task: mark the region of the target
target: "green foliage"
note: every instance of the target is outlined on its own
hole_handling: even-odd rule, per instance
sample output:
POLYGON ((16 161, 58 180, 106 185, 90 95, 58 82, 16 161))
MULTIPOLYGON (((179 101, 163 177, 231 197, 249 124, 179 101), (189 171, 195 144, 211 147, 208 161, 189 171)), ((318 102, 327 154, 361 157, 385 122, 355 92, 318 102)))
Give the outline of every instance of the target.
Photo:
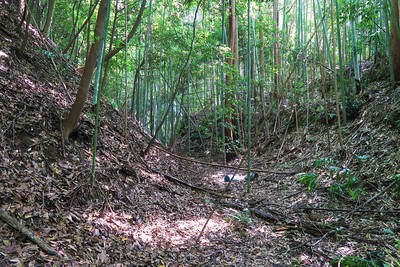
POLYGON ((306 141, 310 143, 315 142, 317 140, 316 137, 309 135, 306 136, 306 141))
POLYGON ((392 229, 388 228, 384 228, 383 231, 385 234, 392 236, 396 235, 395 234, 392 229))
POLYGON ((363 106, 365 102, 364 100, 358 97, 354 96, 349 96, 346 105, 347 118, 350 120, 356 119, 359 115, 363 106))
POLYGON ((43 49, 38 50, 44 55, 45 55, 50 58, 53 58, 54 60, 55 56, 54 53, 53 53, 50 51, 43 49))
POLYGON ((360 19, 360 24, 367 26, 373 26, 374 20, 378 17, 377 10, 383 7, 380 1, 369 0, 365 0, 362 4, 358 1, 346 0, 340 0, 340 13, 341 23, 345 23, 346 19, 352 21, 360 19))
MULTIPOLYGON (((358 177, 353 175, 350 169, 338 167, 334 165, 337 164, 337 161, 331 158, 326 157, 322 157, 315 160, 313 164, 314 168, 316 172, 308 173, 302 175, 297 179, 301 183, 307 185, 308 191, 312 192, 316 190, 317 186, 317 179, 320 177, 315 173, 318 171, 325 171, 328 175, 329 179, 333 181, 333 184, 328 189, 331 195, 340 196, 348 195, 352 200, 358 200, 360 196, 364 193, 361 182, 358 177)), ((359 156, 360 160, 367 160, 369 157, 365 155, 359 156)))
POLYGON ((95 119, 95 114, 92 112, 86 112, 84 113, 91 122, 94 123, 95 119))
POLYGON ((341 168, 340 168, 336 166, 329 166, 329 175, 330 179, 338 181, 340 180, 340 174, 341 168))
MULTIPOLYGON (((353 256, 349 255, 339 259, 335 259, 331 262, 331 266, 357 267, 361 266, 362 267, 400 267, 399 259, 392 255, 386 250, 382 251, 372 251, 368 253, 366 259, 358 256, 353 256)), ((400 252, 400 242, 399 240, 398 248, 398 252, 400 252)))
POLYGON ((244 211, 237 212, 233 215, 231 216, 232 220, 239 222, 239 223, 247 225, 247 226, 251 224, 253 221, 251 217, 250 211, 246 208, 242 210, 244 211))
POLYGON ((308 173, 299 177, 298 180, 301 183, 307 185, 308 189, 308 191, 315 191, 316 187, 316 182, 318 178, 318 175, 314 173, 308 173))
POLYGON ((329 158, 324 157, 320 158, 316 160, 315 159, 314 166, 315 168, 326 167, 324 166, 332 165, 336 164, 336 161, 330 158, 329 158))
POLYGON ((106 96, 106 100, 113 108, 113 109, 117 110, 119 109, 119 105, 116 99, 115 98, 107 97, 106 96))
MULTIPOLYGON (((135 107, 136 115, 145 124, 149 121, 151 101, 159 103, 153 114, 163 114, 172 91, 182 83, 187 83, 191 90, 177 94, 176 102, 181 99, 184 106, 190 107, 190 114, 215 106, 216 116, 210 116, 205 123, 201 122, 198 130, 202 136, 217 136, 216 141, 222 133, 221 128, 228 127, 234 130, 232 125, 225 125, 221 120, 222 116, 237 114, 242 119, 246 113, 245 75, 242 70, 247 63, 246 53, 247 33, 247 1, 237 1, 236 6, 236 13, 239 36, 238 45, 240 62, 238 66, 228 66, 226 59, 234 56, 227 44, 228 20, 229 6, 227 2, 223 11, 221 1, 205 1, 201 3, 196 23, 193 28, 194 14, 198 1, 152 1, 152 7, 148 3, 138 30, 127 46, 127 54, 128 64, 125 64, 125 53, 118 53, 109 64, 107 82, 103 93, 115 108, 124 101, 124 85, 120 78, 125 74, 124 67, 127 65, 129 93, 134 82, 135 71, 140 66, 135 94, 132 98, 136 102, 127 104, 135 107), (176 81, 185 63, 190 49, 194 30, 195 34, 191 56, 181 81, 176 81), (219 110, 225 95, 232 105, 227 105, 223 111, 219 110), (225 86, 226 76, 232 76, 229 86, 225 86), (225 20, 221 22, 221 12, 226 13, 225 20), (143 59, 147 59, 145 65, 140 65, 143 59), (149 93, 149 87, 154 91, 154 95, 149 93), (213 129, 218 124, 219 130, 213 129)), ((309 49, 304 50, 303 45, 299 46, 291 32, 298 15, 296 8, 286 8, 278 10, 284 15, 284 25, 275 22, 271 14, 273 2, 251 1, 251 18, 254 22, 250 41, 252 48, 252 66, 255 70, 252 76, 255 95, 250 97, 258 100, 261 95, 268 96, 274 74, 290 72, 293 67, 293 62, 304 63, 306 71, 311 70, 314 63, 321 64, 322 56, 319 49, 312 49, 314 40, 310 33, 315 32, 315 36, 321 36, 322 26, 318 29, 305 25, 301 33, 306 40, 310 40, 309 49), (272 51, 274 43, 279 43, 281 64, 276 64, 272 51), (261 63, 261 46, 264 53, 261 63), (261 66, 265 73, 261 74, 261 66)), ((339 0, 339 5, 343 29, 347 20, 357 20, 357 29, 360 36, 357 48, 361 50, 362 42, 377 40, 384 41, 383 27, 376 27, 379 23, 379 10, 382 1, 365 0, 361 2, 346 0, 339 0)), ((58 0, 56 4, 51 32, 51 36, 60 48, 64 49, 71 38, 85 22, 95 1, 75 1, 58 0)), ((125 29, 130 31, 136 20, 140 5, 138 2, 127 1, 127 23, 123 14, 124 4, 118 3, 111 11, 110 21, 115 21, 115 27, 109 27, 107 35, 107 47, 114 48, 125 42, 125 29), (112 37, 113 43, 109 43, 112 37)), ((294 72, 293 78, 285 82, 288 86, 282 91, 283 95, 296 100, 300 104, 316 101, 313 96, 309 97, 310 90, 307 82, 298 79, 300 73, 294 72)), ((85 27, 67 53, 74 61, 84 62, 86 54, 88 42, 93 41, 93 26, 97 16, 95 11, 89 22, 90 31, 85 27)), ((184 125, 181 109, 172 107, 171 125, 162 129, 167 139, 176 134, 177 125, 184 125)), ((311 2, 304 1, 305 12, 311 12, 311 2)), ((240 145, 234 143, 227 149, 236 150, 240 145)), ((250 114, 261 114, 260 110, 253 111, 251 106, 250 114)), ((330 118, 335 118, 336 114, 332 112, 330 118)), ((322 107, 318 114, 324 115, 322 107)), ((393 120, 399 116, 392 115, 393 120)), ((315 141, 308 138, 309 143, 315 141)), ((310 16, 310 22, 315 18, 310 16)), ((317 115, 316 119, 323 118, 317 115)))
POLYGON ((394 129, 396 129, 400 131, 400 107, 397 107, 392 110, 388 112, 389 113, 385 116, 384 120, 387 124, 391 125, 394 129))
POLYGON ((400 197, 400 174, 396 174, 394 177, 394 178, 397 182, 396 189, 396 193, 397 197, 400 197))
POLYGON ((239 140, 234 140, 230 141, 226 146, 226 150, 224 150, 228 153, 243 152, 243 149, 240 144, 239 140))
POLYGON ((358 177, 352 175, 351 171, 348 169, 342 169, 344 170, 339 170, 337 171, 335 176, 336 178, 336 182, 329 188, 329 192, 333 195, 337 195, 340 196, 348 194, 349 195, 351 199, 356 200, 364 193, 364 191, 361 186, 361 182, 358 177))
POLYGON ((358 256, 347 256, 345 257, 340 259, 336 259, 331 262, 331 266, 353 267, 373 267, 390 266, 388 265, 382 265, 383 263, 381 259, 373 259, 369 260, 358 256))
MULTIPOLYGON (((400 267, 400 258, 397 256, 397 257, 392 255, 389 251, 385 250, 386 255, 388 259, 390 259, 393 264, 391 265, 385 265, 388 266, 393 266, 400 267)), ((399 255, 400 255, 400 240, 398 240, 397 243, 397 255, 399 255)))
POLYGON ((385 37, 384 39, 385 32, 380 27, 376 27, 376 23, 380 20, 378 10, 384 9, 385 1, 365 0, 361 2, 360 1, 344 0, 339 0, 340 16, 340 23, 344 28, 348 21, 353 21, 357 22, 357 26, 358 42, 356 45, 357 50, 360 52, 363 46, 367 45, 366 41, 367 42, 373 41, 380 47, 385 48, 385 37))
MULTIPOLYGON (((316 182, 318 178, 318 175, 314 172, 310 173, 308 173, 301 175, 298 179, 299 182, 303 184, 307 185, 308 191, 312 192, 316 190, 316 182)), ((336 161, 330 158, 325 157, 321 157, 321 158, 316 159, 313 164, 314 169, 323 169, 329 166, 329 168, 336 168, 334 167, 329 165, 335 164, 337 162, 336 161)), ((332 177, 334 172, 331 171, 332 177)))
POLYGON ((356 159, 360 161, 366 161, 370 159, 371 157, 368 155, 356 155, 356 159))

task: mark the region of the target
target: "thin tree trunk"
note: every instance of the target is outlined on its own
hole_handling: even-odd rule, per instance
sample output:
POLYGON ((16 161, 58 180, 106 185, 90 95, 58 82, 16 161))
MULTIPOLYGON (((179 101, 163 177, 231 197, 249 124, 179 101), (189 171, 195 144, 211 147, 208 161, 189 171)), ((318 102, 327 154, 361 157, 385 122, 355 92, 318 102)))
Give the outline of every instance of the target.
MULTIPOLYGON (((135 34, 141 21, 142 17, 146 4, 147 0, 143 0, 138 15, 134 24, 130 32, 129 33, 127 38, 128 42, 131 40, 131 39, 135 34)), ((115 55, 125 47, 125 43, 127 42, 120 42, 120 43, 115 49, 106 54, 104 61, 108 61, 115 55)))
MULTIPOLYGON (((17 56, 21 57, 23 54, 26 47, 28 43, 29 33, 29 27, 31 15, 31 12, 27 11, 28 7, 26 7, 26 11, 25 26, 25 31, 23 40, 20 46, 17 51, 17 56)), ((22 26, 23 24, 24 18, 21 23, 22 26)))
POLYGON ((48 5, 48 9, 45 23, 42 31, 43 33, 43 34, 47 35, 50 28, 52 18, 54 10, 56 0, 49 0, 48 5))
MULTIPOLYGON (((63 51, 64 55, 65 54, 67 53, 69 49, 74 43, 76 39, 84 28, 85 28, 88 23, 89 25, 89 23, 94 12, 98 3, 98 0, 94 5, 90 11, 88 16, 85 21, 81 26, 77 32, 71 37, 67 45, 63 51)), ((88 26, 88 33, 90 29, 88 26)))
MULTIPOLYGON (((279 30, 275 30, 274 37, 273 49, 274 61, 274 87, 272 95, 277 102, 278 104, 279 99, 280 81, 281 55, 278 38, 278 31, 279 30)), ((279 25, 278 0, 274 0, 273 9, 273 20, 275 24, 276 29, 278 29, 279 25)))
MULTIPOLYGON (((334 90, 335 94, 336 112, 336 113, 338 125, 338 132, 340 148, 342 150, 344 149, 343 142, 342 131, 341 127, 340 106, 339 99, 340 99, 338 87, 337 76, 337 70, 335 67, 333 71, 334 90)), ((334 24, 335 26, 334 20, 335 18, 333 9, 334 5, 333 4, 333 0, 331 0, 331 14, 332 26, 331 24, 332 29, 331 34, 332 34, 333 54, 332 60, 333 62, 333 66, 336 66, 336 55, 335 57, 336 51, 336 42, 334 34, 334 24)), ((339 27, 338 23, 336 26, 339 27)))
POLYGON ((75 101, 72 106, 68 116, 66 120, 63 124, 63 137, 65 141, 67 141, 71 133, 75 131, 77 128, 80 114, 83 109, 86 100, 88 95, 89 87, 97 61, 100 45, 104 36, 104 32, 103 30, 106 18, 107 10, 110 0, 101 0, 98 12, 94 34, 95 38, 94 37, 95 42, 91 46, 89 53, 86 59, 84 70, 81 81, 75 101))
MULTIPOLYGON (((79 0, 78 6, 76 14, 76 19, 74 15, 75 13, 75 7, 77 3, 78 0, 75 0, 74 5, 73 3, 72 14, 72 30, 70 36, 70 38, 71 40, 76 30, 78 20, 79 16, 79 12, 82 0, 79 0)), ((71 58, 74 58, 74 53, 76 49, 76 42, 75 38, 70 53, 71 58)))
POLYGON ((399 5, 398 0, 391 0, 392 9, 391 22, 391 50, 393 61, 394 78, 394 82, 399 82, 400 80, 400 37, 399 30, 400 32, 399 21, 399 5))
POLYGON ((166 110, 159 125, 157 127, 153 136, 145 150, 144 149, 143 155, 146 155, 153 144, 157 136, 165 122, 174 102, 178 92, 179 91, 176 85, 183 80, 182 84, 184 85, 184 74, 187 70, 187 69, 191 55, 193 50, 195 37, 196 37, 196 25, 197 17, 200 5, 202 1, 203 0, 200 0, 197 5, 194 18, 192 29, 192 35, 193 35, 188 55, 187 54, 186 60, 179 75, 178 79, 174 82, 172 87, 174 91, 171 98, 169 102, 166 110))
MULTIPOLYGON (((117 24, 118 3, 116 1, 115 7, 114 14, 115 12, 113 23, 113 28, 112 26, 110 41, 108 50, 111 51, 112 51, 112 46, 116 32, 117 24)), ((104 88, 106 87, 108 79, 109 67, 109 62, 108 60, 105 64, 103 71, 103 75, 101 85, 101 91, 104 92, 104 88)), ((92 99, 92 104, 94 105, 98 102, 96 98, 97 94, 98 95, 96 91, 94 93, 93 101, 92 99)), ((119 102, 119 98, 118 96, 113 99, 117 99, 119 102)))
POLYGON ((128 40, 127 36, 128 32, 127 25, 128 21, 127 4, 127 0, 124 0, 124 7, 125 5, 124 12, 124 22, 125 26, 124 27, 125 45, 124 54, 124 88, 125 92, 124 101, 124 125, 123 134, 125 139, 127 138, 128 126, 128 57, 127 53, 128 45, 128 40))

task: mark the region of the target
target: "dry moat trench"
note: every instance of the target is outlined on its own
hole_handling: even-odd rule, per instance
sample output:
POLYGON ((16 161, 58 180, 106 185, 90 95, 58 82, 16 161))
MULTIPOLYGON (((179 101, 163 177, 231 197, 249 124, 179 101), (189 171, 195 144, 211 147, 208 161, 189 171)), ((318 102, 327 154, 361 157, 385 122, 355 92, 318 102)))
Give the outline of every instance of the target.
POLYGON ((329 266, 336 259, 352 256, 362 264, 361 260, 383 266, 383 261, 394 267, 399 260, 399 189, 395 179, 399 172, 399 130, 387 114, 397 114, 400 89, 391 87, 386 80, 371 80, 366 87, 366 92, 374 91, 372 99, 365 103, 354 120, 350 121, 344 134, 345 152, 338 147, 337 126, 310 125, 300 136, 294 131, 271 140, 259 141, 259 148, 252 153, 252 166, 259 176, 251 184, 250 193, 246 193, 246 181, 228 184, 224 180, 224 175, 234 173, 242 157, 230 163, 231 168, 220 166, 218 157, 210 159, 216 164, 201 164, 197 159, 183 155, 177 156, 154 145, 146 157, 140 156, 149 141, 149 136, 136 121, 131 121, 127 139, 122 136, 123 116, 104 102, 102 106, 97 166, 97 183, 93 188, 90 184, 91 152, 93 122, 90 116, 89 102, 82 117, 78 132, 68 145, 63 146, 60 136, 60 120, 71 105, 80 77, 57 53, 51 43, 43 38, 32 27, 27 50, 17 56, 20 39, 17 17, 8 8, 1 8, 0 60, 0 207, 39 237, 59 255, 50 255, 4 220, 0 225, 0 266, 265 266, 329 266), (348 177, 358 177, 362 191, 358 199, 353 199, 347 191, 337 194, 330 192, 335 182, 344 183, 348 177), (298 179, 301 174, 317 174, 316 191, 310 191, 298 179), (42 51, 50 51, 59 69, 66 91, 57 72, 50 67, 52 58, 42 51), (326 130, 330 130, 332 147, 328 151, 326 130), (340 180, 332 179, 332 167, 339 173, 340 180), (346 177, 345 169, 351 170, 351 175, 346 177))

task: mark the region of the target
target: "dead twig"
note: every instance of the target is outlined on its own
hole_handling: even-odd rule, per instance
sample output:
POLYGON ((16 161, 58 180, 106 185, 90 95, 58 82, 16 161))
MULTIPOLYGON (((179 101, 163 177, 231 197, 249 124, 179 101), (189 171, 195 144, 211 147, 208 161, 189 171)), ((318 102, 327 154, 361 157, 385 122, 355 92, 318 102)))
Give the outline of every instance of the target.
POLYGON ((397 184, 400 180, 396 178, 393 182, 392 182, 380 192, 375 195, 362 204, 355 208, 346 215, 345 218, 347 218, 351 217, 354 213, 359 211, 362 208, 377 198, 382 195, 397 184))
POLYGON ((334 235, 338 230, 336 229, 332 229, 334 230, 329 230, 331 231, 327 232, 313 244, 312 243, 312 247, 314 247, 319 243, 321 242, 329 236, 334 235))
MULTIPOLYGON (((323 211, 340 212, 350 212, 353 210, 347 209, 341 209, 323 208, 319 208, 307 207, 303 207, 305 208, 300 208, 298 209, 309 211, 313 210, 318 211, 323 211)), ((400 213, 400 209, 388 210, 361 210, 361 209, 354 212, 365 213, 391 213, 395 214, 400 213)))
POLYGON ((7 224, 13 228, 21 232, 23 235, 41 248, 42 250, 51 255, 54 255, 59 257, 62 258, 62 257, 58 252, 53 249, 40 238, 36 236, 33 232, 26 227, 16 219, 8 214, 4 209, 0 208, 0 219, 7 224))

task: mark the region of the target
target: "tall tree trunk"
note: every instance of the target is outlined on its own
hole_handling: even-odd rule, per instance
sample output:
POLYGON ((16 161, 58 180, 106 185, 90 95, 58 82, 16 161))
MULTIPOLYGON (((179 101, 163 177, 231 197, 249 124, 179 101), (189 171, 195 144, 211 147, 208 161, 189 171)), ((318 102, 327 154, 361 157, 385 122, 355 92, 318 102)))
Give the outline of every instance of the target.
MULTIPOLYGON (((115 3, 115 8, 114 12, 115 16, 114 17, 113 24, 110 37, 110 41, 108 51, 112 51, 112 50, 114 39, 116 35, 117 24, 118 2, 115 3)), ((108 82, 109 66, 110 61, 107 61, 103 69, 103 74, 100 91, 103 92, 108 82)), ((96 96, 98 96, 98 92, 94 91, 94 96, 92 100, 92 104, 94 105, 98 102, 96 96)), ((115 91, 117 95, 114 99, 118 99, 116 100, 119 101, 118 95, 119 91, 120 90, 115 90, 115 91)))
POLYGON ((279 0, 274 0, 273 9, 273 20, 275 24, 276 29, 274 35, 273 51, 274 59, 274 87, 272 95, 273 95, 275 101, 279 102, 280 80, 281 80, 280 76, 281 68, 281 57, 280 46, 278 38, 279 38, 278 34, 279 22, 278 1, 279 0))
POLYGON ((50 28, 52 18, 55 5, 56 0, 49 0, 48 5, 46 20, 42 31, 43 33, 43 34, 47 35, 50 28))
POLYGON ((393 63, 394 75, 395 82, 399 82, 400 80, 400 36, 399 31, 400 33, 399 20, 399 1, 397 0, 391 0, 392 7, 391 24, 391 51, 393 59, 393 63))
POLYGON ((226 149, 226 159, 227 161, 231 160, 235 158, 237 154, 235 147, 238 139, 238 123, 237 118, 235 114, 235 102, 234 104, 235 95, 232 89, 232 81, 237 70, 238 60, 238 37, 237 24, 235 12, 235 0, 230 0, 229 15, 229 35, 228 44, 230 48, 233 55, 227 59, 227 63, 230 68, 230 73, 226 77, 225 99, 224 100, 225 106, 225 110, 229 111, 225 117, 225 129, 224 129, 226 149))
POLYGON ((90 84, 97 61, 100 45, 104 37, 104 27, 106 19, 107 9, 109 6, 109 0, 101 0, 98 12, 94 34, 94 43, 92 43, 89 53, 86 59, 84 70, 81 80, 77 95, 75 101, 72 106, 68 116, 66 120, 63 124, 63 138, 67 141, 71 133, 77 129, 80 114, 83 109, 85 102, 87 98, 90 84))

